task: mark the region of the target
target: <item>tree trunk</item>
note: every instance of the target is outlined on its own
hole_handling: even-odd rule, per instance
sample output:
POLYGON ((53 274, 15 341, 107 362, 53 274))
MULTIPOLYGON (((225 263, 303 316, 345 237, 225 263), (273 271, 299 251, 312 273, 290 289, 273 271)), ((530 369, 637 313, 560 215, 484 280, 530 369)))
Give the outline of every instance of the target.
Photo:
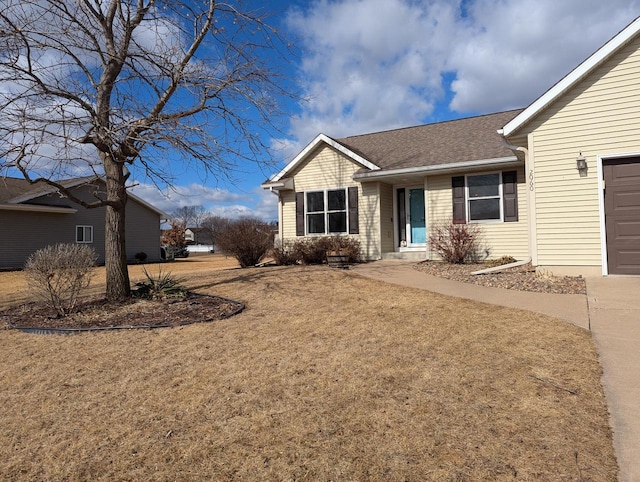
POLYGON ((105 256, 106 278, 106 298, 111 301, 122 301, 130 296, 130 283, 127 264, 125 233, 125 213, 127 197, 125 186, 126 179, 119 164, 107 161, 105 164, 107 197, 109 203, 106 207, 105 226, 105 256))

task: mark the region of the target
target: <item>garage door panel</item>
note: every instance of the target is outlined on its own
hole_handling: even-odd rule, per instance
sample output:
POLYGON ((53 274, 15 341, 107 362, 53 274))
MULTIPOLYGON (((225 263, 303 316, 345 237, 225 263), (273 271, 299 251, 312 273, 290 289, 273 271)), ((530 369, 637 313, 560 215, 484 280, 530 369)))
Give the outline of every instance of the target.
POLYGON ((613 205, 616 210, 631 210, 640 213, 640 192, 616 192, 613 199, 613 205))
POLYGON ((631 164, 622 164, 613 166, 614 175, 617 182, 640 182, 640 173, 638 173, 637 167, 631 164))
POLYGON ((610 274, 640 274, 640 158, 628 158, 626 159, 608 160, 603 162, 603 166, 605 185, 605 220, 608 266, 610 274))
POLYGON ((636 242, 640 241, 640 220, 638 221, 617 221, 614 225, 614 241, 623 241, 624 239, 631 238, 630 241, 636 242))

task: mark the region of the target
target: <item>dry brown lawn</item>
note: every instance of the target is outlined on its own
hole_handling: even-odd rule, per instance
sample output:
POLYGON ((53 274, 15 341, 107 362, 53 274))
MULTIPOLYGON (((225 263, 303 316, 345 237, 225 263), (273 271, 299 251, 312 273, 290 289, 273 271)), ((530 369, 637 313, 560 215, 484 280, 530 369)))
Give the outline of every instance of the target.
MULTIPOLYGON (((590 334, 574 326, 541 315, 466 301, 365 279, 352 272, 320 267, 279 267, 217 270, 223 257, 193 258, 168 265, 175 274, 188 274, 191 289, 245 301, 248 309, 232 319, 177 328, 44 336, 1 330, 0 338, 0 476, 8 480, 576 480, 616 480, 617 472, 597 356, 590 334)), ((19 273, 0 273, 1 303, 26 297, 19 273)), ((99 269, 94 289, 100 289, 99 269)))

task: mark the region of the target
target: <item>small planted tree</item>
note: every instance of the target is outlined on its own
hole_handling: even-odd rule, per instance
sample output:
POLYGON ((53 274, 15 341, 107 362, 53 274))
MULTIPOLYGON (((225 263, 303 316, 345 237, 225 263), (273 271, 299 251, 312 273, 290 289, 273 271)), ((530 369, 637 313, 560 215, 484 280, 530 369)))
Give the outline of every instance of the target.
POLYGON ((432 249, 441 257, 443 261, 454 264, 461 264, 476 261, 479 259, 481 247, 480 245, 481 227, 477 224, 454 224, 451 220, 446 222, 436 223, 432 225, 429 237, 429 242, 432 249))
POLYGON ((216 236, 216 245, 223 252, 231 256, 235 257, 242 268, 253 266, 260 262, 263 257, 274 247, 274 230, 273 225, 256 218, 247 217, 229 222, 228 226, 220 233, 216 236))
POLYGON ((161 242, 162 246, 175 246, 182 247, 186 245, 185 234, 185 224, 179 221, 173 221, 170 228, 162 233, 161 242))
POLYGON ((96 252, 90 246, 78 244, 58 244, 48 246, 33 253, 27 260, 25 267, 26 278, 31 290, 37 298, 56 311, 59 317, 66 316, 76 308, 81 291, 89 286, 93 267, 97 260, 96 252))

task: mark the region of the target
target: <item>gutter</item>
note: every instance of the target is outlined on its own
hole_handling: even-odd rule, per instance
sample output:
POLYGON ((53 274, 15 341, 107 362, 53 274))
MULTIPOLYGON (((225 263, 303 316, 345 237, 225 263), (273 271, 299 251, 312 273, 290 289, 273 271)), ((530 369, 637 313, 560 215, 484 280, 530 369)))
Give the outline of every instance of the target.
POLYGON ((0 204, 0 210, 9 211, 16 211, 39 212, 52 213, 71 214, 76 213, 77 209, 65 207, 58 207, 41 205, 27 204, 0 204))
MULTIPOLYGON (((535 231, 535 218, 533 192, 533 188, 528 188, 526 191, 527 227, 528 233, 528 244, 529 258, 537 266, 537 249, 535 231)), ((525 183, 527 183, 527 175, 533 176, 533 170, 531 165, 531 161, 528 148, 509 144, 504 134, 504 130, 501 129, 497 131, 502 137, 502 141, 505 146, 511 150, 521 152, 524 154, 525 162, 525 168, 524 172, 525 178, 525 183)))
POLYGON ((497 167, 509 165, 520 162, 516 156, 511 156, 507 157, 478 160, 428 166, 413 167, 379 171, 360 173, 353 174, 353 180, 366 180, 400 175, 425 174, 438 174, 455 171, 459 171, 477 168, 490 167, 497 167))

